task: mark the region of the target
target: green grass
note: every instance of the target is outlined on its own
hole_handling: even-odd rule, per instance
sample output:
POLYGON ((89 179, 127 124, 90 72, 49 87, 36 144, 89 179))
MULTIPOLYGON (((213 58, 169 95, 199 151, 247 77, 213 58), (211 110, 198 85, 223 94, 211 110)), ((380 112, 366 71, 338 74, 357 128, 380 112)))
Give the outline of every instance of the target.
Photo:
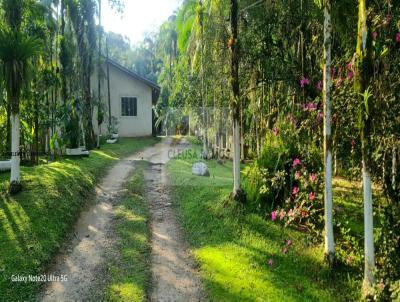
POLYGON ((126 195, 118 205, 115 212, 117 217, 115 229, 118 240, 118 246, 119 257, 110 265, 111 275, 111 281, 107 289, 107 299, 110 301, 147 301, 147 290, 150 280, 150 232, 148 223, 149 219, 149 215, 147 203, 144 198, 144 170, 149 163, 142 161, 136 163, 134 172, 126 186, 128 191, 126 195))
POLYGON ((227 199, 232 187, 232 166, 230 162, 220 165, 213 161, 207 163, 210 169, 211 178, 202 178, 191 175, 191 166, 194 159, 174 159, 168 164, 168 168, 179 208, 179 214, 190 245, 199 264, 202 277, 207 293, 211 301, 354 301, 359 299, 359 281, 351 270, 342 266, 336 274, 331 274, 323 261, 323 249, 321 245, 309 245, 304 234, 291 229, 283 228, 278 224, 248 211, 245 207, 234 204, 227 199), (287 239, 294 241, 287 255, 282 252, 287 239), (273 266, 268 265, 269 258, 273 260, 273 266))
MULTIPOLYGON (((336 177, 333 181, 333 195, 337 221, 349 228, 352 235, 363 239, 364 230, 363 219, 363 194, 360 180, 359 182, 349 180, 341 177, 336 177)), ((379 204, 384 205, 386 201, 382 193, 382 189, 378 185, 373 185, 373 201, 375 207, 374 216, 374 226, 376 227, 380 226, 380 220, 378 215, 380 215, 378 207, 379 204)))
POLYGON ((94 186, 102 175, 105 175, 106 168, 112 165, 118 159, 142 149, 157 142, 157 138, 139 138, 137 139, 122 139, 117 145, 106 145, 100 150, 93 151, 89 158, 73 159, 67 159, 47 165, 43 165, 36 167, 23 167, 21 172, 24 190, 16 196, 10 196, 6 193, 9 183, 9 173, 0 173, 0 301, 34 300, 40 284, 31 282, 23 283, 11 282, 11 275, 37 275, 43 273, 52 258, 58 251, 75 222, 83 205, 92 194, 94 186))

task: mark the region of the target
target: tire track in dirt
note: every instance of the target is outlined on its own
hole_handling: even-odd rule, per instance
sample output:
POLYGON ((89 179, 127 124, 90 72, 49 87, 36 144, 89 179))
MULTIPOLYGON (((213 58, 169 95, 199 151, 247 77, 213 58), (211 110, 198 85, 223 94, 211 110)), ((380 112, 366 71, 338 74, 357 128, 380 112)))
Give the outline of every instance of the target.
POLYGON ((124 192, 123 186, 134 166, 135 160, 148 160, 151 164, 145 173, 146 185, 146 195, 149 205, 151 216, 152 250, 152 287, 149 296, 151 301, 205 301, 200 279, 194 263, 189 253, 169 196, 167 176, 165 165, 169 159, 171 148, 184 149, 188 144, 182 141, 172 145, 172 139, 168 138, 159 143, 118 162, 107 174, 96 189, 96 194, 94 199, 81 214, 76 224, 73 239, 65 245, 65 250, 56 257, 52 266, 47 274, 57 276, 66 275, 67 281, 46 282, 37 300, 44 301, 102 301, 105 287, 108 281, 107 262, 117 256, 115 248, 115 236, 113 232, 114 218, 113 208, 124 192))

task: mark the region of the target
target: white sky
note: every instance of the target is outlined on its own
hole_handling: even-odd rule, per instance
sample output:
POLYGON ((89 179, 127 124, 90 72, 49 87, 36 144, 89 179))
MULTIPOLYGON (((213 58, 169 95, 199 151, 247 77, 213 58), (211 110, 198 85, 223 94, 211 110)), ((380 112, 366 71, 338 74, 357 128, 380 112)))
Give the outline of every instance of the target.
POLYGON ((103 25, 106 31, 111 31, 122 34, 123 36, 127 36, 130 40, 131 44, 137 43, 143 39, 143 33, 156 31, 161 24, 168 19, 168 18, 175 10, 179 6, 180 0, 123 0, 125 7, 124 12, 122 16, 110 8, 107 0, 102 0, 102 19, 103 25))

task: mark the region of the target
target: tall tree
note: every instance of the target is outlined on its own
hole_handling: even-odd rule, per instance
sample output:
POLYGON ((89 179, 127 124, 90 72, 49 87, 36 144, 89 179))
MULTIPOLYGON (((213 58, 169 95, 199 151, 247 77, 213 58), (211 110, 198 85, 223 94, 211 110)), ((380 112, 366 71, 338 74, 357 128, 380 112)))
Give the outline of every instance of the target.
POLYGON ((198 21, 200 33, 200 54, 201 58, 200 65, 200 78, 201 84, 200 91, 202 107, 203 133, 204 133, 203 138, 203 156, 208 157, 208 133, 207 120, 206 103, 205 80, 204 51, 204 8, 202 0, 199 0, 198 6, 197 11, 198 9, 198 21))
POLYGON ((370 88, 373 68, 372 49, 372 43, 371 20, 368 11, 370 0, 359 0, 358 25, 356 56, 356 62, 355 89, 358 94, 358 98, 360 106, 360 116, 359 120, 362 158, 363 194, 364 208, 364 259, 365 263, 364 272, 363 293, 366 297, 371 294, 374 283, 375 256, 374 255, 373 221, 372 191, 371 174, 371 160, 372 156, 371 151, 371 130, 372 114, 373 110, 372 106, 370 88))
POLYGON ((240 172, 240 101, 239 66, 239 55, 238 32, 238 0, 231 0, 230 14, 231 30, 231 37, 228 43, 231 50, 231 85, 232 91, 231 104, 233 127, 233 174, 234 178, 233 193, 233 199, 240 199, 242 195, 240 172))
POLYGON ((333 205, 332 196, 332 156, 331 117, 331 58, 332 36, 331 11, 331 0, 324 0, 324 59, 323 82, 324 115, 324 156, 325 178, 324 196, 325 214, 324 216, 325 220, 325 256, 331 268, 335 261, 335 252, 333 228, 333 224, 332 209, 333 205))
POLYGON ((94 20, 96 4, 93 0, 69 0, 68 5, 69 14, 76 37, 81 70, 80 71, 82 98, 84 102, 84 111, 83 116, 85 132, 85 141, 87 149, 91 149, 95 146, 95 142, 92 118, 93 114, 93 105, 91 93, 91 81, 90 79, 94 69, 94 52, 96 48, 96 33, 94 20))
POLYGON ((10 193, 16 193, 21 190, 20 173, 20 119, 19 115, 20 111, 20 98, 23 86, 28 83, 28 74, 31 58, 39 52, 40 48, 40 44, 37 39, 26 34, 22 28, 22 24, 25 8, 25 4, 23 0, 4 0, 1 2, 5 15, 5 27, 0 30, 0 59, 3 65, 3 76, 7 93, 7 100, 10 105, 12 130, 11 133, 11 168, 10 185, 9 189, 10 193))

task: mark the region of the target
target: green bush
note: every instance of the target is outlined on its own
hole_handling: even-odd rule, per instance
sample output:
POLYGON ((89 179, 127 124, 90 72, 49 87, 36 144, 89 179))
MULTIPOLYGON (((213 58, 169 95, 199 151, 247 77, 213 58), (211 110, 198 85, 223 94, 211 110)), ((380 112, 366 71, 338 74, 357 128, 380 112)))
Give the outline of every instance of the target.
POLYGON ((267 133, 261 154, 252 166, 245 168, 244 188, 252 206, 263 214, 273 212, 279 216, 280 220, 286 224, 294 224, 311 229, 319 229, 321 225, 320 213, 323 209, 321 186, 322 177, 320 175, 322 168, 322 163, 320 155, 320 150, 315 144, 313 139, 309 139, 304 131, 296 128, 293 122, 286 120, 279 121, 274 128, 267 133))

